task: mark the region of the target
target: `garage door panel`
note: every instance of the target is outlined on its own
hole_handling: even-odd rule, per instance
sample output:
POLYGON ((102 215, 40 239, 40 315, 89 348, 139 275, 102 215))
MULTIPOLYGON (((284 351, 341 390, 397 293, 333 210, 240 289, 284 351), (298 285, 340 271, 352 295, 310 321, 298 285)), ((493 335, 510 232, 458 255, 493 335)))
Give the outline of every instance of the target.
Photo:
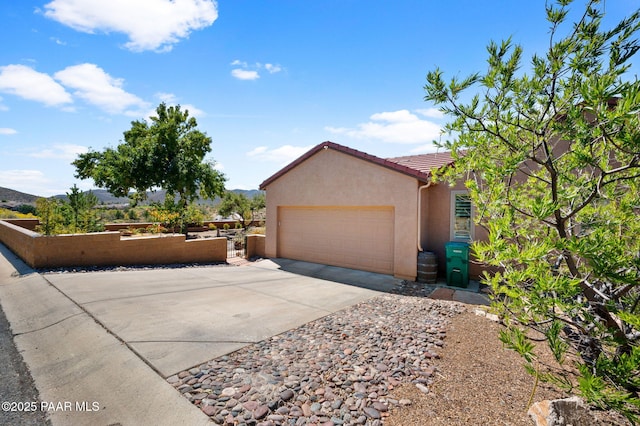
POLYGON ((391 274, 393 273, 394 233, 394 212, 392 207, 280 207, 278 211, 278 256, 282 257, 391 274))

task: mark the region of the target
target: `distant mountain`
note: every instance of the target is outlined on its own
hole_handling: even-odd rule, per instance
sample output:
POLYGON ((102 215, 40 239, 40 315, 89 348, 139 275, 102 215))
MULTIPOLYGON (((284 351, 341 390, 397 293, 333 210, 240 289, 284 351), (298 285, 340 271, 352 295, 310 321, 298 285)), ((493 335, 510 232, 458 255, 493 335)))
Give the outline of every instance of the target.
MULTIPOLYGON (((130 200, 126 197, 115 197, 106 190, 99 189, 90 191, 99 199, 100 204, 109 205, 122 205, 129 204, 130 200)), ((155 202, 163 202, 166 195, 166 190, 157 190, 156 192, 147 192, 147 199, 141 204, 147 204, 155 202)), ((242 193, 250 199, 263 192, 259 190, 247 190, 235 189, 231 192, 242 193)), ((198 204, 211 205, 215 206, 221 202, 220 196, 212 200, 206 199, 199 199, 196 203, 198 204)), ((57 195, 58 198, 66 199, 66 195, 57 195)))
POLYGON ((264 193, 264 191, 259 190, 255 189, 251 190, 233 189, 235 190, 230 190, 233 192, 243 194, 248 198, 251 199, 255 197, 257 195, 264 193))
MULTIPOLYGON (((28 204, 35 205, 36 200, 42 197, 28 194, 7 188, 0 187, 0 207, 14 207, 23 204, 28 204)), ((128 205, 130 200, 126 197, 115 197, 107 191, 102 189, 90 190, 98 199, 100 204, 109 205, 128 205)), ((162 190, 154 192, 148 192, 148 198, 146 202, 162 202, 165 198, 166 191, 162 190)), ((263 192, 259 190, 251 190, 234 189, 233 192, 242 193, 250 199, 263 192)), ((213 200, 200 199, 198 203, 209 205, 217 205, 221 198, 217 197, 213 200)), ((66 194, 59 194, 54 197, 67 200, 66 194)))
POLYGON ((0 206, 4 206, 9 207, 16 206, 22 204, 35 204, 35 202, 39 197, 37 196, 10 189, 8 188, 0 187, 0 206))
MULTIPOLYGON (((90 191, 84 191, 85 193, 90 192, 94 194, 97 197, 99 204, 108 205, 125 205, 129 204, 130 200, 128 197, 117 197, 113 195, 106 190, 102 189, 94 189, 90 191)), ((166 191, 162 190, 154 192, 147 192, 147 201, 144 203, 156 202, 160 202, 164 200, 166 191)), ((64 200, 67 200, 67 194, 60 194, 53 197, 64 200)))

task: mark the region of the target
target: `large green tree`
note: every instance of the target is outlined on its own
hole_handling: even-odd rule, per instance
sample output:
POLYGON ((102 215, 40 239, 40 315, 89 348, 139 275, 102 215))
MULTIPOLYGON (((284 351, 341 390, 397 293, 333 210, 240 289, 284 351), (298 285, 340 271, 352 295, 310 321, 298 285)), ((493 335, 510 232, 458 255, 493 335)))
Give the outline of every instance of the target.
POLYGON ((445 129, 450 140, 441 144, 452 150, 456 164, 441 175, 451 181, 464 177, 477 211, 477 221, 489 231, 489 240, 472 245, 479 260, 495 268, 485 278, 494 291, 494 307, 498 309, 506 326, 500 339, 524 356, 529 369, 536 377, 570 385, 561 370, 543 376, 536 361, 536 347, 531 337, 542 336, 560 363, 572 359, 579 368, 578 392, 596 406, 619 409, 633 419, 640 411, 640 156, 640 83, 629 75, 630 60, 640 47, 636 38, 640 23, 638 10, 609 29, 603 29, 604 2, 590 0, 573 25, 567 21, 572 0, 559 0, 545 7, 550 28, 550 40, 547 51, 532 56, 527 68, 523 67, 523 49, 509 40, 488 45, 488 70, 462 78, 445 79, 440 69, 427 73, 426 100, 434 103, 452 119, 445 129), (531 328, 542 334, 531 334, 531 328))
POLYGON ((205 159, 206 155, 211 152, 211 138, 197 129, 196 119, 189 116, 188 110, 182 111, 179 106, 167 106, 162 102, 156 109, 156 115, 148 121, 134 121, 131 128, 124 132, 124 141, 115 148, 108 148, 103 151, 90 151, 81 155, 72 163, 76 168, 76 176, 83 179, 92 178, 97 186, 105 188, 111 193, 117 196, 129 196, 134 203, 145 199, 147 192, 160 188, 166 190, 168 203, 172 204, 174 200, 179 211, 184 212, 189 204, 199 197, 212 198, 223 195, 225 178, 221 173, 214 168, 214 163, 205 159))

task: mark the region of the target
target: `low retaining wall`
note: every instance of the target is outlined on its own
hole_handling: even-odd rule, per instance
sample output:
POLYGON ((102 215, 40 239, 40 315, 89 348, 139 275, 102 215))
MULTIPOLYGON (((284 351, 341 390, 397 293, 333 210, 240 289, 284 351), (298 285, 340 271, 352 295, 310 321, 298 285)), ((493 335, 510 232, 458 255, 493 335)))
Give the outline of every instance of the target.
MULTIPOLYGON (((122 222, 124 223, 109 223, 104 225, 105 231, 115 231, 133 228, 134 229, 145 229, 154 225, 152 222, 132 222, 128 223, 122 222)), ((194 232, 210 230, 210 225, 215 225, 218 229, 223 230, 225 225, 229 225, 229 229, 236 229, 236 221, 222 220, 224 221, 204 221, 202 226, 194 227, 189 227, 189 231, 194 232)), ((260 226, 262 221, 253 221, 247 225, 250 226, 260 226)))
POLYGON ((265 252, 265 236, 258 234, 252 234, 246 236, 246 248, 245 255, 248 260, 255 257, 266 257, 265 252))
POLYGON ((9 221, 1 220, 0 225, 0 241, 33 268, 67 267, 76 266, 107 266, 157 264, 225 262, 227 255, 227 238, 214 238, 186 240, 184 235, 163 235, 147 237, 121 238, 120 232, 107 232, 84 234, 45 236, 17 225, 18 220, 9 221))
POLYGON ((40 223, 39 219, 35 218, 36 219, 3 219, 3 221, 10 223, 29 230, 34 231, 36 230, 36 228, 40 223))
MULTIPOLYGON (((34 268, 35 260, 34 253, 36 253, 36 238, 41 235, 20 225, 20 220, 2 220, 0 223, 0 241, 11 250, 26 263, 34 268)), ((24 222, 26 226, 30 226, 30 222, 25 222, 24 222)))

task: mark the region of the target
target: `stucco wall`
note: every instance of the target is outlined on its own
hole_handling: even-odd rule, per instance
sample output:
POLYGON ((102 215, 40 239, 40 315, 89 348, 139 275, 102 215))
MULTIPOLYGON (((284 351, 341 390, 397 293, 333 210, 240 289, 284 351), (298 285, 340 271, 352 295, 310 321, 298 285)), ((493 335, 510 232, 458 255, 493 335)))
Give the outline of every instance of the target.
MULTIPOLYGON (((0 241, 11 250, 26 263, 31 266, 33 266, 35 259, 34 255, 35 251, 35 245, 36 237, 40 235, 33 231, 18 225, 21 221, 13 220, 0 220, 0 241)), ((28 222, 24 222, 24 223, 27 227, 31 224, 28 222)))
POLYGON ((320 150, 311 157, 268 185, 266 192, 267 208, 266 239, 265 252, 267 257, 277 257, 278 206, 360 206, 393 207, 395 212, 394 261, 394 275, 401 278, 415 279, 417 269, 417 195, 418 181, 414 178, 332 149, 320 150))
MULTIPOLYGON (((440 183, 430 187, 423 192, 424 204, 425 212, 423 220, 426 220, 426 228, 422 234, 421 242, 424 250, 434 252, 438 259, 438 264, 439 274, 444 277, 446 273, 446 259, 445 244, 450 241, 451 195, 451 191, 456 190, 464 190, 466 189, 463 183, 459 183, 455 186, 451 187, 446 183, 440 183)), ((478 226, 474 226, 474 240, 484 240, 488 237, 485 230, 478 226)), ((471 262, 469 270, 470 276, 476 278, 481 274, 482 269, 478 264, 471 262)))
POLYGON ((257 234, 246 235, 246 247, 245 252, 248 259, 255 257, 266 257, 265 252, 265 244, 266 236, 257 234))
POLYGON ((186 240, 184 235, 169 235, 133 238, 121 238, 119 232, 107 232, 87 234, 44 236, 4 221, 0 221, 0 241, 8 247, 33 268, 75 266, 98 266, 177 263, 200 263, 226 261, 227 252, 227 238, 217 238, 186 240))
POLYGON ((35 232, 36 228, 40 223, 39 219, 36 218, 32 219, 26 218, 23 218, 19 219, 2 219, 7 222, 21 227, 35 232))

